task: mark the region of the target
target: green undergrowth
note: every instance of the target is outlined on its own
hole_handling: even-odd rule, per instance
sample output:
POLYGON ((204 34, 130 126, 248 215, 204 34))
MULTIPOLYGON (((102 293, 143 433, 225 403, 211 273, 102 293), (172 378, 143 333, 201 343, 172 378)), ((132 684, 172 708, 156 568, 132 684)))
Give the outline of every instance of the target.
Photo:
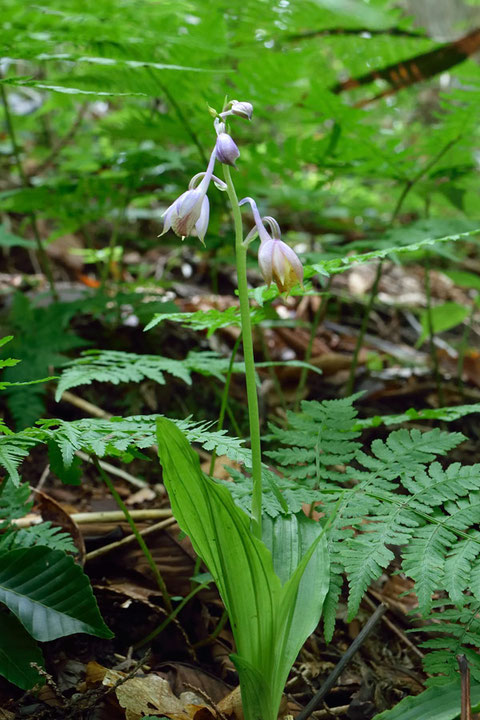
MULTIPOLYGON (((419 613, 430 622, 415 632, 426 634, 421 646, 428 649, 424 662, 426 671, 437 677, 452 678, 456 677, 456 654, 465 653, 471 662, 473 676, 480 680, 480 667, 474 647, 480 642, 480 627, 477 618, 480 601, 480 537, 477 527, 480 499, 480 464, 465 465, 447 460, 465 438, 463 434, 435 428, 387 430, 390 426, 410 421, 455 420, 478 410, 475 405, 433 410, 413 410, 401 415, 362 420, 353 405, 358 395, 346 399, 302 402, 300 413, 288 412, 286 428, 270 425, 265 456, 271 464, 263 463, 263 513, 270 518, 300 511, 304 503, 315 503, 316 511, 331 520, 328 541, 331 564, 330 587, 325 601, 323 618, 327 640, 332 637, 344 576, 349 586, 348 615, 355 618, 365 591, 390 567, 414 580, 419 613), (372 425, 382 434, 378 439, 362 441, 363 432, 372 433, 372 425)), ((148 461, 148 450, 155 445, 158 414, 106 420, 90 418, 74 421, 51 419, 39 421, 36 426, 15 433, 5 428, 0 440, 0 462, 8 474, 7 502, 22 508, 26 491, 20 477, 21 463, 35 445, 47 447, 52 470, 65 482, 80 483, 83 472, 77 452, 129 462, 135 458, 148 461)), ((251 498, 250 453, 242 440, 189 419, 174 421, 188 441, 239 463, 248 471, 231 469, 233 482, 223 482, 236 504, 249 514, 251 498)), ((19 531, 3 535, 3 548, 44 541, 50 546, 64 540, 45 525, 43 530, 19 531)), ((119 378, 113 371, 110 382, 117 383, 119 378)))

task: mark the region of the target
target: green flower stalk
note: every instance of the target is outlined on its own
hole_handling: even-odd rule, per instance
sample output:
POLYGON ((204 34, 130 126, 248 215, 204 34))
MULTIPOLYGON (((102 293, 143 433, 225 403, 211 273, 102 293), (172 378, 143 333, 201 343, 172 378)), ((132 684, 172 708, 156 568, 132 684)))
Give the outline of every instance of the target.
POLYGON ((227 192, 231 204, 235 228, 235 243, 238 291, 240 306, 243 350, 245 369, 251 444, 253 488, 252 503, 252 531, 256 537, 262 538, 262 489, 261 466, 261 448, 258 403, 256 384, 252 333, 246 269, 246 259, 247 249, 243 241, 243 228, 240 208, 234 185, 231 177, 230 168, 226 165, 223 170, 227 186, 227 192))
POLYGON ((247 102, 231 101, 220 115, 215 118, 214 127, 217 134, 216 144, 211 154, 206 172, 198 174, 190 181, 189 189, 173 202, 164 214, 164 226, 162 235, 170 229, 183 238, 190 235, 197 235, 203 243, 208 226, 209 216, 209 203, 207 192, 212 178, 216 187, 227 192, 231 204, 235 230, 235 242, 238 290, 240 309, 251 444, 253 488, 252 501, 252 532, 259 539, 262 535, 262 490, 260 430, 257 391, 255 377, 255 370, 246 267, 247 246, 244 242, 241 212, 229 166, 234 166, 240 154, 235 142, 227 132, 223 118, 228 115, 234 115, 251 120, 253 106, 247 102), (214 166, 216 159, 224 165, 225 184, 213 175, 214 166), (200 184, 196 188, 196 181, 202 176, 200 184))

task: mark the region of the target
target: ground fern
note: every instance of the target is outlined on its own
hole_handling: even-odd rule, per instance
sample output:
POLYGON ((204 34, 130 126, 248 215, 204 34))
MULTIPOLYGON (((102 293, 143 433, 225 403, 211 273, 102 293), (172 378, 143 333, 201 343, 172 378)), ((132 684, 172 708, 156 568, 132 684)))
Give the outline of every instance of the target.
MULTIPOLYGON (((269 455, 282 465, 284 475, 309 491, 314 489, 318 509, 333 518, 330 540, 333 577, 330 592, 326 602, 324 619, 327 638, 332 636, 343 574, 347 577, 349 589, 348 607, 350 619, 354 617, 368 588, 396 558, 395 546, 400 556, 399 570, 414 580, 419 612, 427 618, 442 601, 450 607, 448 619, 440 638, 427 641, 426 645, 444 653, 468 644, 478 646, 478 631, 465 635, 455 629, 455 620, 462 625, 467 606, 480 602, 480 536, 477 527, 480 517, 480 464, 464 465, 436 459, 447 455, 466 438, 460 433, 438 430, 398 429, 362 448, 352 398, 320 402, 303 402, 301 415, 289 414, 289 429, 271 427, 270 441, 280 444, 269 455)), ((438 670, 441 662, 437 657, 427 661, 438 670)), ((448 672, 456 672, 455 664, 449 663, 448 672)), ((480 662, 476 656, 475 666, 480 674, 480 662)))

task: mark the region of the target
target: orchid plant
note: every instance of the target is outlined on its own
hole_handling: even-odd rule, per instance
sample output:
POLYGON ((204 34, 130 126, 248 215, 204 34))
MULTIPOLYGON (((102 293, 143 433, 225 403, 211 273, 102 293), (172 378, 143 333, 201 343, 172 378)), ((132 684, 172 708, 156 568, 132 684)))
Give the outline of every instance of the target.
POLYGON ((203 244, 208 227, 209 213, 208 189, 212 180, 216 188, 227 192, 231 205, 235 231, 235 248, 251 444, 252 500, 250 518, 234 503, 229 491, 202 473, 197 457, 180 431, 173 423, 163 418, 157 422, 157 439, 164 480, 175 516, 182 530, 188 534, 198 555, 206 564, 216 583, 230 618, 237 651, 232 657, 239 674, 245 720, 276 720, 281 705, 283 689, 292 665, 305 640, 318 624, 329 585, 329 565, 325 527, 301 513, 292 514, 283 501, 285 513, 274 518, 262 517, 262 467, 259 418, 246 266, 247 249, 256 236, 260 238, 258 260, 261 273, 267 283, 275 282, 281 292, 288 292, 303 279, 303 268, 295 252, 283 241, 277 221, 269 216, 261 217, 255 201, 250 197, 238 200, 230 169, 241 156, 236 143, 227 131, 226 118, 237 116, 251 121, 253 110, 251 103, 232 100, 218 113, 210 108, 217 137, 205 172, 193 176, 187 191, 174 201, 164 214, 163 234, 172 229, 179 237, 198 236, 203 244), (241 206, 250 204, 255 225, 244 239, 241 206), (213 175, 216 161, 223 165, 224 181, 213 175))
POLYGON ((231 203, 235 227, 235 240, 238 286, 241 316, 252 454, 253 490, 252 513, 253 517, 252 528, 257 537, 261 537, 261 454, 258 405, 255 382, 255 373, 246 270, 246 254, 248 246, 258 235, 261 242, 258 257, 261 274, 269 286, 274 281, 281 292, 288 292, 298 283, 303 282, 303 270, 300 260, 292 249, 280 239, 281 233, 277 221, 269 216, 261 218, 256 202, 250 196, 238 201, 229 166, 234 166, 240 155, 238 148, 232 137, 226 132, 225 117, 237 116, 251 121, 253 110, 251 103, 234 100, 229 102, 220 114, 211 108, 217 137, 206 171, 196 175, 191 179, 188 190, 177 198, 164 213, 164 225, 162 235, 171 229, 183 239, 188 236, 198 236, 203 244, 209 221, 209 203, 207 192, 212 179, 219 190, 227 191, 231 203), (250 203, 255 225, 244 239, 240 206, 250 203), (216 159, 224 166, 225 182, 216 177, 213 173, 216 159), (271 227, 271 236, 265 227, 264 221, 271 227))

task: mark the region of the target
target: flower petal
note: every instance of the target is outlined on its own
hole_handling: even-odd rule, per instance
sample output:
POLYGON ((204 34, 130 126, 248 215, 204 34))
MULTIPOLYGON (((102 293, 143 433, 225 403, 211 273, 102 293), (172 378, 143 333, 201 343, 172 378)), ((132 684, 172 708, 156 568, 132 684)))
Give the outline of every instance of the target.
POLYGON ((303 282, 303 277, 304 273, 302 264, 300 260, 292 248, 288 245, 282 241, 280 241, 282 248, 282 252, 284 256, 289 263, 299 283, 302 284, 303 282))
POLYGON ((171 227, 172 216, 176 209, 176 201, 171 205, 167 209, 163 214, 164 222, 163 230, 160 236, 166 233, 171 227))
POLYGON ((258 254, 258 261, 261 273, 266 283, 270 285, 272 281, 273 263, 273 252, 276 240, 270 239, 261 243, 258 254))
POLYGON ((200 216, 195 225, 195 230, 201 242, 204 244, 204 238, 208 227, 209 219, 209 201, 207 196, 205 195, 203 199, 202 204, 200 216))

